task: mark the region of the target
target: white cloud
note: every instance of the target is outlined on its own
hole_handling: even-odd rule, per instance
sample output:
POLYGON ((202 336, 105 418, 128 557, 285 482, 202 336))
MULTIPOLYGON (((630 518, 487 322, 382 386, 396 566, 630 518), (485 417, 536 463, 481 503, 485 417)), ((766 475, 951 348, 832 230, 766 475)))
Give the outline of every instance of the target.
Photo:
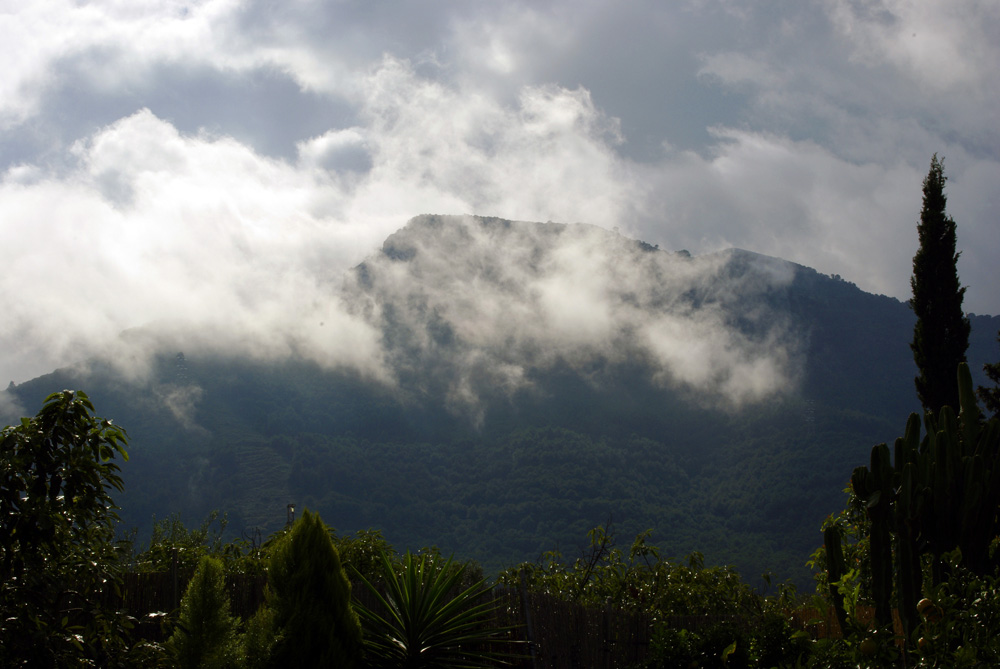
POLYGON ((916 249, 915 227, 920 205, 922 172, 901 163, 887 168, 871 163, 858 165, 842 159, 812 142, 794 142, 778 136, 727 129, 716 129, 720 141, 715 154, 707 159, 691 153, 650 169, 645 176, 647 210, 636 233, 642 238, 655 239, 668 246, 702 252, 735 246, 805 264, 823 272, 843 274, 866 290, 895 295, 906 295, 912 257, 916 249))
POLYGON ((328 299, 348 258, 361 254, 354 233, 336 222, 312 216, 318 194, 334 187, 319 170, 303 170, 259 156, 228 138, 186 137, 146 110, 112 125, 76 147, 80 167, 60 180, 50 177, 27 186, 7 179, 0 188, 4 243, 12 253, 0 285, 10 307, 0 337, 4 342, 4 367, 14 374, 40 373, 38 366, 70 363, 115 340, 119 331, 160 319, 206 331, 220 349, 235 347, 266 355, 302 349, 314 356, 348 364, 357 352, 366 370, 377 373, 374 334, 339 311, 328 299), (322 332, 312 325, 325 322, 322 332), (26 337, 34 348, 25 350, 26 337))
POLYGON ((982 87, 996 76, 994 64, 1000 59, 1000 45, 996 40, 996 30, 1000 21, 1000 7, 996 3, 979 0, 877 0, 858 4, 844 0, 827 0, 829 15, 840 33, 853 47, 853 57, 870 66, 888 64, 918 82, 926 94, 942 94, 950 91, 976 95, 991 94, 982 87))
POLYGON ((187 61, 198 58, 211 59, 214 53, 205 50, 215 43, 215 24, 231 10, 234 3, 224 0, 187 3, 146 1, 126 2, 82 3, 63 1, 25 4, 19 11, 0 14, 0 42, 6 66, 0 80, 0 127, 10 127, 24 121, 38 111, 37 107, 46 88, 55 85, 62 64, 72 64, 78 73, 87 74, 87 85, 107 90, 136 85, 148 71, 150 64, 160 61, 187 61), (85 70, 73 61, 86 61, 85 70))
POLYGON ((531 386, 531 374, 564 364, 587 375, 596 361, 648 360, 660 383, 700 392, 700 399, 732 406, 761 400, 792 386, 798 377, 799 348, 781 317, 764 307, 759 298, 769 289, 787 285, 793 276, 787 264, 755 261, 751 270, 735 281, 725 275, 726 255, 692 259, 643 247, 626 238, 594 226, 529 225, 463 217, 427 217, 389 239, 384 254, 369 259, 348 300, 391 333, 393 366, 418 385, 447 387, 455 409, 476 414, 482 394, 531 386), (759 330, 748 334, 731 324, 735 312, 759 330))
POLYGON ((398 220, 399 212, 475 212, 517 219, 587 220, 607 224, 619 220, 628 209, 630 197, 623 164, 610 145, 618 139, 616 122, 600 113, 585 89, 569 90, 553 86, 524 88, 515 107, 508 107, 479 92, 450 87, 417 76, 408 63, 388 58, 366 83, 366 102, 361 112, 369 127, 368 142, 374 156, 371 177, 358 195, 356 208, 391 206, 398 220))
POLYGON ((343 313, 331 299, 343 270, 360 260, 414 212, 483 210, 511 216, 531 214, 565 220, 592 218, 604 222, 618 220, 627 204, 627 185, 612 186, 621 164, 607 143, 616 137, 615 123, 600 114, 585 91, 555 88, 525 89, 517 109, 419 78, 406 63, 389 60, 369 78, 364 116, 368 126, 335 130, 300 144, 297 164, 266 158, 229 137, 184 133, 144 109, 77 142, 71 150, 76 164, 67 172, 48 172, 36 165, 9 169, 0 187, 1 234, 15 253, 0 288, 10 299, 9 317, 0 335, 9 353, 1 365, 16 379, 76 360, 115 338, 119 330, 163 320, 222 347, 268 356, 297 351, 331 364, 356 362, 371 373, 381 373, 375 334, 343 313), (353 153, 357 170, 342 169, 353 153))
MULTIPOLYGON (((520 3, 275 3, 227 0, 74 3, 68 1, 27 4, 0 16, 0 166, 0 236, 10 269, 0 280, 6 311, 0 330, 0 370, 18 380, 71 361, 128 327, 166 318, 265 354, 297 349, 336 365, 346 353, 330 332, 376 361, 374 333, 323 299, 345 269, 360 261, 411 216, 424 212, 473 213, 516 219, 590 222, 699 254, 733 245, 788 258, 906 299, 922 178, 933 151, 945 156, 950 209, 957 221, 969 310, 997 312, 996 192, 1000 192, 1000 139, 994 119, 998 103, 998 11, 994 2, 897 0, 760 5, 711 0, 670 4, 647 1, 520 3), (237 109, 228 91, 254 91, 243 98, 263 107, 277 80, 285 97, 274 109, 237 109), (309 103, 312 125, 297 132, 290 112, 309 103), (262 149, 279 134, 285 149, 262 149)), ((569 268, 537 285, 550 327, 597 342, 617 312, 584 311, 584 304, 600 304, 601 284, 569 268)), ((460 318, 472 338, 482 325, 460 318)), ((668 338, 669 323, 647 331, 668 338)), ((492 308, 516 310, 514 299, 492 308)))

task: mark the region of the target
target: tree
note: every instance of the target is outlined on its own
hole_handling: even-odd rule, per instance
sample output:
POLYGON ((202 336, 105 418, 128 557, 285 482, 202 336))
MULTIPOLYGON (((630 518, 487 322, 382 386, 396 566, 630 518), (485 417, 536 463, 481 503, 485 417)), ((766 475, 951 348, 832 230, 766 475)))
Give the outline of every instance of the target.
POLYGON ((934 154, 929 172, 923 183, 923 205, 918 226, 919 248, 913 260, 912 293, 910 304, 917 317, 911 348, 919 373, 915 381, 918 396, 925 411, 936 415, 944 405, 959 406, 959 400, 954 382, 956 366, 965 361, 971 324, 961 309, 966 287, 961 287, 957 271, 956 224, 946 212, 945 180, 942 162, 934 154))
POLYGON ((271 610, 274 633, 280 637, 272 649, 271 664, 276 667, 331 667, 346 668, 360 666, 362 647, 362 632, 358 617, 351 606, 351 586, 329 533, 318 515, 305 511, 292 528, 272 549, 268 577, 269 595, 267 605, 271 610))
MULTIPOLYGON (((984 364, 983 369, 988 378, 995 384, 992 388, 983 386, 979 386, 976 391, 977 395, 984 404, 987 411, 992 413, 993 417, 1000 417, 1000 362, 984 364)), ((1000 343, 1000 332, 998 332, 997 338, 1000 343)))
POLYGON ((181 603, 178 625, 168 643, 175 655, 178 666, 184 669, 217 668, 235 667, 237 650, 236 621, 230 613, 230 601, 225 589, 225 575, 222 560, 209 556, 203 556, 194 575, 188 585, 181 603))
POLYGON ((128 643, 124 615, 107 605, 105 596, 118 582, 118 563, 114 539, 115 507, 110 491, 123 489, 116 458, 127 459, 125 431, 106 420, 92 416, 93 406, 84 392, 66 390, 49 396, 38 414, 0 431, 0 666, 112 666, 128 643))

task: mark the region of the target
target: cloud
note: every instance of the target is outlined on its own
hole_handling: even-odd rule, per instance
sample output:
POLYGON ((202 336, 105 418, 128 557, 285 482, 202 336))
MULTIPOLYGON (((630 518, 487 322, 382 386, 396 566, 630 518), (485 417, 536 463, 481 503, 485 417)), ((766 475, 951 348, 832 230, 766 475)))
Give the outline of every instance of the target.
POLYGON ((419 78, 407 63, 388 59, 367 78, 364 125, 335 130, 299 143, 296 162, 265 157, 232 138, 206 132, 184 133, 149 110, 141 110, 75 142, 65 169, 26 164, 9 168, 0 184, 0 212, 5 223, 0 234, 12 254, 0 291, 11 298, 0 338, 9 352, 0 363, 15 380, 84 358, 128 328, 156 321, 166 332, 197 332, 201 344, 258 355, 304 354, 328 364, 355 364, 368 373, 381 374, 376 332, 343 312, 333 297, 343 271, 364 257, 415 211, 490 211, 512 216, 531 213, 561 219, 617 220, 628 206, 627 183, 609 189, 622 165, 610 146, 617 139, 614 121, 601 115, 586 92, 549 87, 525 89, 515 108, 419 78))
POLYGON ((956 2, 923 2, 915 0, 882 0, 859 5, 845 0, 827 0, 826 5, 828 14, 840 35, 851 44, 853 58, 869 66, 887 64, 918 82, 927 93, 938 94, 962 92, 979 96, 996 95, 995 91, 986 90, 983 86, 995 76, 992 65, 1000 55, 1000 49, 990 32, 1000 18, 1000 9, 993 3, 976 0, 960 0, 956 2))
POLYGON ((11 425, 17 422, 19 419, 27 414, 26 410, 16 396, 5 389, 0 394, 0 424, 5 425, 11 425))
POLYGON ((386 334, 387 353, 407 388, 442 389, 457 411, 481 411, 482 397, 531 387, 533 375, 564 364, 585 375, 600 365, 646 359, 660 382, 698 392, 703 400, 738 406, 765 398, 793 385, 798 375, 799 349, 785 322, 762 303, 761 296, 790 282, 793 274, 788 264, 751 260, 749 271, 733 276, 728 256, 689 257, 660 251, 595 226, 513 223, 496 219, 430 216, 418 219, 388 239, 381 253, 367 260, 348 293, 350 304, 386 334), (733 325, 740 320, 754 327, 733 325))
MULTIPOLYGON (((156 321, 163 330, 265 357, 303 351, 328 365, 351 364, 373 375, 386 374, 377 332, 331 299, 345 270, 362 261, 410 217, 421 212, 471 213, 534 221, 589 222, 695 255, 734 246, 794 260, 905 300, 923 177, 932 152, 945 156, 950 210, 957 219, 968 310, 996 312, 995 193, 1000 192, 1000 135, 997 131, 997 11, 989 2, 827 1, 778 7, 717 0, 511 3, 284 3, 202 0, 188 3, 38 2, 0 17, 0 49, 9 65, 0 76, 0 232, 9 270, 0 280, 6 308, 0 331, 0 369, 19 381, 99 350, 125 329, 156 321)), ((606 340, 621 314, 609 309, 598 277, 556 254, 550 261, 566 270, 538 279, 532 303, 547 308, 545 322, 579 350, 606 340)), ((671 322, 641 329, 650 343, 671 338, 671 322)), ((522 383, 516 363, 508 364, 504 383, 522 383)), ((597 252, 573 246, 580 259, 597 252)))
POLYGON ((658 165, 648 166, 643 174, 644 193, 641 200, 648 207, 632 231, 640 238, 657 241, 665 246, 702 252, 735 246, 805 264, 827 273, 843 273, 867 290, 879 293, 906 295, 912 257, 916 249, 915 227, 919 212, 923 172, 901 163, 889 169, 872 163, 858 165, 845 160, 812 142, 795 142, 779 136, 722 128, 714 130, 719 140, 715 155, 707 158, 689 152, 658 165), (899 238, 913 243, 898 244, 899 238))
POLYGON ((368 140, 376 156, 367 190, 380 200, 392 202, 398 211, 471 211, 511 218, 602 221, 606 224, 619 220, 630 205, 626 169, 611 147, 619 140, 617 123, 599 112, 586 90, 551 86, 523 88, 515 107, 507 107, 480 93, 453 88, 417 76, 408 63, 388 58, 366 82, 366 102, 361 113, 371 131, 368 140))
POLYGON ((67 175, 45 175, 25 169, 9 171, 0 188, 3 240, 11 255, 0 285, 9 307, 0 334, 6 352, 2 365, 13 375, 40 373, 39 364, 52 366, 76 361, 113 342, 123 329, 162 320, 164 329, 194 330, 220 350, 235 349, 258 355, 286 354, 300 350, 325 361, 349 364, 355 355, 365 358, 360 364, 367 372, 378 373, 375 334, 345 316, 329 299, 349 258, 360 252, 352 231, 322 217, 324 205, 319 195, 338 186, 321 171, 260 157, 246 147, 224 137, 184 136, 145 109, 104 129, 76 146, 77 168, 67 175))
POLYGON ((160 60, 186 60, 194 54, 206 54, 205 45, 212 43, 212 24, 225 2, 208 2, 184 7, 171 3, 145 2, 123 3, 91 3, 84 5, 67 2, 35 3, 19 11, 5 13, 0 23, 4 54, 13 58, 0 81, 0 127, 11 127, 22 122, 38 111, 38 106, 47 87, 59 84, 60 65, 83 59, 87 66, 75 68, 77 73, 87 73, 87 85, 107 90, 134 84, 140 79, 150 63, 160 60))

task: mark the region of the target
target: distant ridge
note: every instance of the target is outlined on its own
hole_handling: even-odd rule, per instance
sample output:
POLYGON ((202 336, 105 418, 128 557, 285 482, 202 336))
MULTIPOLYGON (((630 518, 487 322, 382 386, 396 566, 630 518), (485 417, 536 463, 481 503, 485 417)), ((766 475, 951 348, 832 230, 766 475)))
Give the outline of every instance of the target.
MULTIPOLYGON (((851 283, 794 263, 737 249, 701 256, 668 251, 596 226, 508 221, 496 218, 424 215, 412 219, 330 291, 330 314, 337 308, 374 335, 354 348, 373 363, 344 366, 304 346, 291 346, 285 357, 247 356, 180 336, 170 324, 156 324, 129 334, 130 346, 155 346, 148 373, 124 379, 113 362, 94 361, 9 387, 6 394, 33 413, 47 393, 70 386, 87 390, 99 412, 129 430, 132 458, 124 467, 123 519, 147 533, 152 519, 178 512, 193 524, 215 508, 228 513, 235 536, 249 526, 271 531, 283 525, 287 501, 318 511, 341 532, 377 527, 400 549, 432 545, 495 570, 558 547, 570 558, 590 528, 612 519, 624 543, 646 528, 668 556, 701 551, 709 564, 733 564, 751 581, 766 570, 810 588, 805 561, 819 543, 819 523, 844 505, 843 490, 854 466, 866 462, 872 445, 900 435, 908 412, 917 410, 909 346, 914 318, 905 302, 863 292, 851 283)), ((973 371, 1000 357, 995 340, 1000 317, 975 316, 969 356, 973 371)))

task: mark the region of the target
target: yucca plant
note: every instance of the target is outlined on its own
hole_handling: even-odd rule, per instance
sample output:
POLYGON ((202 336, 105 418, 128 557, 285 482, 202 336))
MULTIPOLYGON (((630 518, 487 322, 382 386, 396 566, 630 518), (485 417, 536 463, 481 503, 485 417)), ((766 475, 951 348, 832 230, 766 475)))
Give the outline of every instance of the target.
POLYGON ((360 574, 356 575, 381 605, 385 615, 356 602, 355 606, 365 630, 365 645, 369 662, 376 667, 406 669, 437 667, 455 669, 483 667, 485 663, 506 664, 516 656, 496 648, 498 643, 516 643, 507 638, 512 627, 496 626, 492 620, 499 603, 490 596, 492 588, 483 579, 463 590, 458 589, 466 567, 455 565, 450 558, 440 565, 426 555, 418 557, 406 552, 398 573, 387 553, 381 552, 381 559, 384 593, 360 574))

